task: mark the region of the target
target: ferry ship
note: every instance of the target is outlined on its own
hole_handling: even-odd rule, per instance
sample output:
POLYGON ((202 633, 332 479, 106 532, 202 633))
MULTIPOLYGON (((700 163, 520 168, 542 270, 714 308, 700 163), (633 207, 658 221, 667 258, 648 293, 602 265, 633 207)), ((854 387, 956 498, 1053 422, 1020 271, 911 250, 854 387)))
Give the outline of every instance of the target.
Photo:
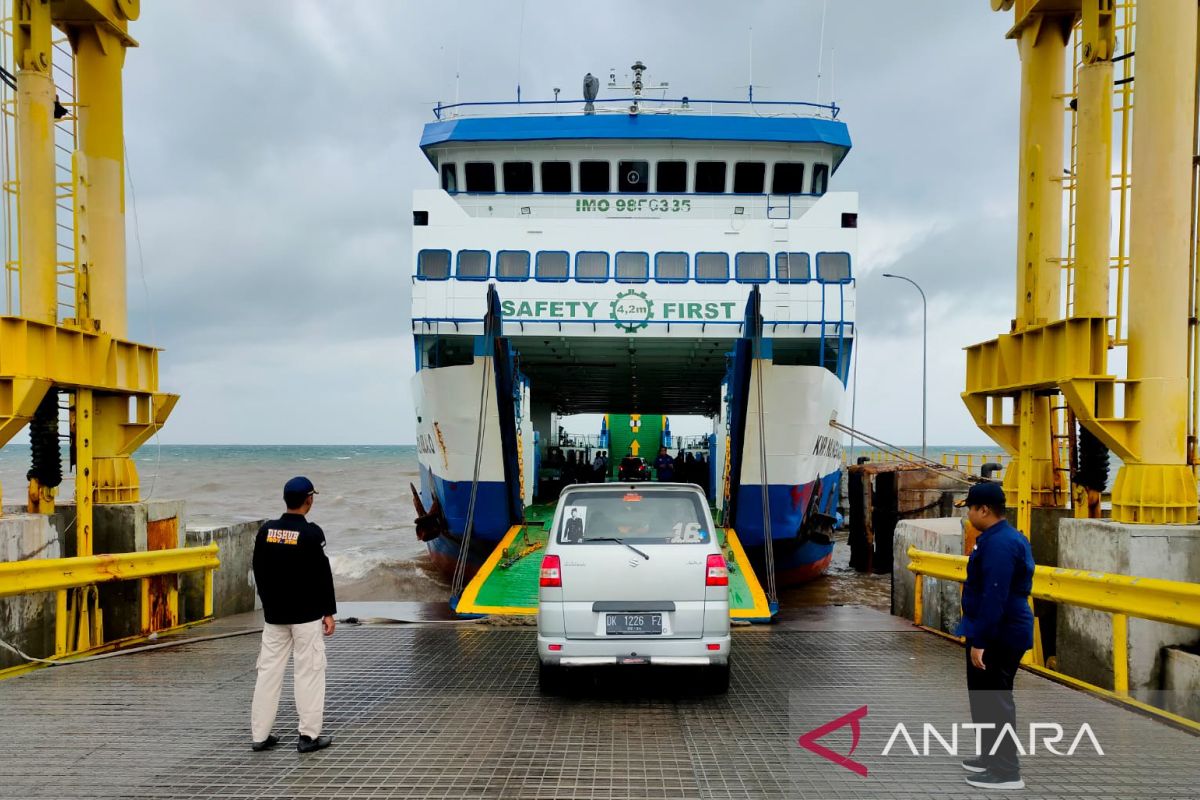
MULTIPOLYGON (((469 102, 437 107, 419 145, 440 179, 440 188, 413 192, 412 328, 416 370, 413 381, 421 486, 413 488, 418 530, 437 566, 460 587, 535 502, 554 502, 545 479, 547 459, 562 460, 560 418, 572 414, 609 414, 626 424, 660 415, 698 415, 711 420, 709 496, 724 525, 733 528, 759 569, 772 569, 780 586, 819 576, 829 564, 842 466, 841 436, 832 425, 843 404, 854 335, 854 266, 857 242, 857 194, 829 187, 852 143, 837 106, 795 101, 726 100, 650 97, 639 61, 626 97, 600 98, 592 75, 585 78, 585 100, 469 102)), ((635 453, 610 451, 606 477, 615 481, 620 460, 635 453)), ((579 443, 579 461, 590 463, 601 441, 579 443)), ((643 455, 652 463, 660 445, 674 444, 662 433, 643 455)))

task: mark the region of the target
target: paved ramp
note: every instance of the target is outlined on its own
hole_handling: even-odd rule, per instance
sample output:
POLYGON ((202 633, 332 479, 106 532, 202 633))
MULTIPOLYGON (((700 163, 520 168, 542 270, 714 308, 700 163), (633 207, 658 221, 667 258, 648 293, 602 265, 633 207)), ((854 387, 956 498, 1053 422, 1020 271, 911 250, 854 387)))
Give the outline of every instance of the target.
MULTIPOLYGON (((986 797, 964 784, 957 758, 944 753, 915 757, 905 748, 880 756, 897 723, 905 723, 919 748, 921 723, 931 722, 943 733, 968 718, 960 647, 866 608, 843 607, 782 613, 779 625, 735 628, 733 685, 727 697, 708 697, 687 692, 687 673, 601 673, 570 697, 543 699, 537 691, 533 628, 447 623, 340 628, 330 643, 327 730, 336 736, 332 749, 305 756, 295 753, 289 679, 276 729, 286 740, 273 753, 248 750, 248 716, 259 637, 252 635, 204 641, 76 666, 46 669, 0 682, 4 751, 0 761, 0 796, 7 798, 574 798, 851 798, 986 797), (867 705, 855 758, 869 769, 866 778, 796 746, 799 734, 867 705)), ((1029 798, 1195 797, 1200 781, 1200 738, 1024 672, 1018 678, 1019 720, 1057 722, 1072 733, 1087 721, 1106 751, 1061 758, 1040 752, 1024 761, 1029 798)), ((820 740, 842 754, 851 749, 848 727, 820 740)))

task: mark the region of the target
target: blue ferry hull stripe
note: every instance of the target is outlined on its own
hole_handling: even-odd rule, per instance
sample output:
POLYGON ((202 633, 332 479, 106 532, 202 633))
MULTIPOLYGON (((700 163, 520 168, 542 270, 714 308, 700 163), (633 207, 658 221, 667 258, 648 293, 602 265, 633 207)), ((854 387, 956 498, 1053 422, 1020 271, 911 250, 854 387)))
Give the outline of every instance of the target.
MULTIPOLYGON (((819 483, 821 487, 821 499, 817 511, 832 515, 836 510, 841 471, 837 470, 816 481, 802 485, 772 484, 768 486, 768 496, 771 512, 772 539, 777 542, 795 539, 804 521, 809 505, 811 494, 819 483)), ((762 519, 761 484, 744 484, 739 487, 734 525, 740 539, 746 547, 761 547, 765 541, 762 519)))
MULTIPOLYGON (((510 526, 509 517, 509 492, 503 481, 481 481, 478 486, 472 533, 472 539, 495 544, 506 534, 510 526)), ((459 537, 464 533, 471 489, 471 480, 449 481, 432 474, 433 484, 452 534, 459 537)), ((422 481, 424 485, 429 474, 427 470, 422 470, 422 481)))

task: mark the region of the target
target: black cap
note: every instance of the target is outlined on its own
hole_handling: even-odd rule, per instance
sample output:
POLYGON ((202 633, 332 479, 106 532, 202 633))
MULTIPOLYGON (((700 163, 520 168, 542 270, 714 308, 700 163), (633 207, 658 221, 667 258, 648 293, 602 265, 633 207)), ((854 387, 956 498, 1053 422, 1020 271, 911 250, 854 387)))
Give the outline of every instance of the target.
POLYGON ((284 487, 284 494, 304 494, 304 495, 317 493, 313 484, 308 478, 302 476, 298 476, 287 481, 284 487))
POLYGON ((1004 491, 1000 483, 992 481, 985 481, 972 485, 965 499, 955 503, 955 507, 974 506, 1006 507, 1006 500, 1004 491))

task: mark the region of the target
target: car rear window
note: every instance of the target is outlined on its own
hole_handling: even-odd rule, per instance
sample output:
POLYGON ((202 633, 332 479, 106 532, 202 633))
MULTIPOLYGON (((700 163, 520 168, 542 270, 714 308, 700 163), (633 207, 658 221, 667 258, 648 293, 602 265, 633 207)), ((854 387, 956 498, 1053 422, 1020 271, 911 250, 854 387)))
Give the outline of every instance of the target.
POLYGON ((629 543, 666 544, 708 543, 711 535, 703 503, 697 493, 682 491, 668 491, 636 489, 574 493, 566 499, 557 533, 557 542, 564 544, 577 544, 608 537, 615 537, 629 543))

